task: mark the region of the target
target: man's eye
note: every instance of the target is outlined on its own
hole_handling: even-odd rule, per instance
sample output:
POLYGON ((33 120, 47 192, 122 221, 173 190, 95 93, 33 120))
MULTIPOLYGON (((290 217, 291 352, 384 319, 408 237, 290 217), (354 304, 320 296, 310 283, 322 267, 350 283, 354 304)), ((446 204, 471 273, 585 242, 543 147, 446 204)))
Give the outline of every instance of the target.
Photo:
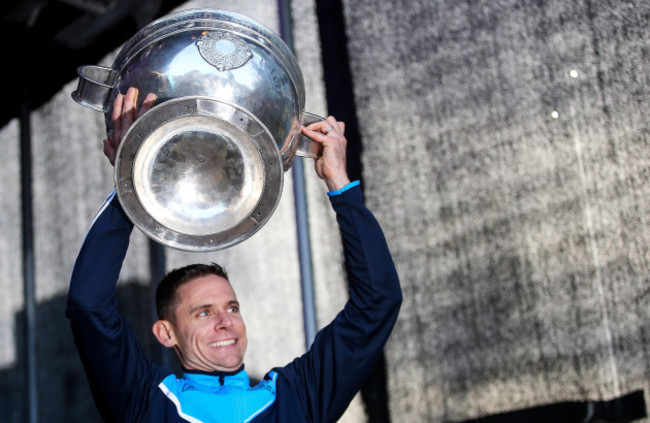
POLYGON ((229 312, 234 313, 238 312, 239 311, 239 307, 235 305, 231 306, 228 310, 229 312))
POLYGON ((209 312, 207 311, 202 311, 198 313, 197 317, 207 317, 209 314, 209 312))

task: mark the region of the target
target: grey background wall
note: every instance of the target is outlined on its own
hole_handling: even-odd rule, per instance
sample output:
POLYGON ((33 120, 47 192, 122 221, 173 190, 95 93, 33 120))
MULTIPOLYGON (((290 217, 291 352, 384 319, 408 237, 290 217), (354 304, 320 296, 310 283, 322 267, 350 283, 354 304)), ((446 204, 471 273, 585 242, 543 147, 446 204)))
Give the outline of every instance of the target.
MULTIPOLYGON (((560 402, 609 400, 637 390, 650 391, 650 324, 648 222, 650 179, 648 105, 650 74, 648 19, 650 4, 640 1, 405 1, 343 0, 343 7, 354 99, 362 145, 362 176, 366 201, 385 229, 402 281, 405 299, 400 318, 386 351, 391 421, 460 421, 560 402)), ((112 173, 101 153, 102 116, 72 102, 69 96, 76 83, 73 78, 60 92, 31 115, 33 178, 38 418, 42 422, 98 421, 63 313, 69 276, 77 250, 95 211, 112 188, 112 173)), ((207 256, 167 251, 167 267, 214 259, 227 265, 240 297, 251 337, 246 367, 257 378, 272 366, 286 362, 304 350, 293 202, 293 176, 288 172, 281 205, 265 228, 242 245, 207 256)), ((0 129, 2 152, 0 210, 0 412, 6 422, 27 422, 21 225, 19 123, 16 118, 0 129)), ((325 324, 343 304, 346 294, 338 238, 322 185, 306 167, 319 326, 325 324)), ((150 338, 149 245, 143 234, 135 233, 119 287, 121 305, 152 354, 159 354, 150 338)), ((307 110, 327 114, 315 3, 301 0, 292 5, 296 53, 307 82, 307 110)), ((235 9, 279 30, 276 1, 201 1, 185 5, 235 9)), ((367 421, 361 400, 357 399, 343 420, 367 421)), ((102 63, 111 64, 112 53, 102 63)))
POLYGON ((388 351, 392 414, 402 421, 456 421, 559 401, 613 398, 642 388, 648 393, 650 300, 648 296, 648 122, 649 42, 647 2, 567 1, 382 1, 344 1, 357 109, 364 142, 363 160, 367 202, 383 223, 395 255, 406 300, 388 351))

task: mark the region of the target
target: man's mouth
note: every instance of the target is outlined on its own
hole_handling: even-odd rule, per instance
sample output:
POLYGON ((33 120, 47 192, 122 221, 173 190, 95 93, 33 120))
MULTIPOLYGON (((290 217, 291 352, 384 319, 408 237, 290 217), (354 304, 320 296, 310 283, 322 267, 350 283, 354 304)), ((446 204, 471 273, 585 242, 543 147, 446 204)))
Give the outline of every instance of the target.
POLYGON ((231 345, 235 343, 235 340, 233 339, 228 339, 230 340, 225 340, 213 342, 208 345, 211 347, 223 347, 231 345))

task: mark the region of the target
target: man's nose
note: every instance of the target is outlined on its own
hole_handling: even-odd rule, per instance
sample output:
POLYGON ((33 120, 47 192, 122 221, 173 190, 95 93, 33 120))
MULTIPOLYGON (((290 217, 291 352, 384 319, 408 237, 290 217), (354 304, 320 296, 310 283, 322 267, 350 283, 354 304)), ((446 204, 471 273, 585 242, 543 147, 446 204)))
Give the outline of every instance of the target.
POLYGON ((229 328, 232 326, 232 322, 231 317, 228 313, 224 312, 217 314, 217 318, 215 324, 215 330, 220 330, 229 328))

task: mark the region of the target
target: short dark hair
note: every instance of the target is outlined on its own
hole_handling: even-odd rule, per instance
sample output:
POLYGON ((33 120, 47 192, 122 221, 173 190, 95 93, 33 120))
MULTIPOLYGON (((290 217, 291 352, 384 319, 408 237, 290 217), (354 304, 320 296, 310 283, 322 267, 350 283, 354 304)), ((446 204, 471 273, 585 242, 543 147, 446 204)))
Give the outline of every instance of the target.
POLYGON ((211 274, 222 277, 229 281, 227 273, 224 267, 215 263, 207 264, 194 264, 175 269, 169 272, 163 279, 158 286, 156 292, 156 308, 159 319, 173 321, 175 308, 177 300, 177 291, 180 286, 190 281, 203 276, 211 275, 211 274))

